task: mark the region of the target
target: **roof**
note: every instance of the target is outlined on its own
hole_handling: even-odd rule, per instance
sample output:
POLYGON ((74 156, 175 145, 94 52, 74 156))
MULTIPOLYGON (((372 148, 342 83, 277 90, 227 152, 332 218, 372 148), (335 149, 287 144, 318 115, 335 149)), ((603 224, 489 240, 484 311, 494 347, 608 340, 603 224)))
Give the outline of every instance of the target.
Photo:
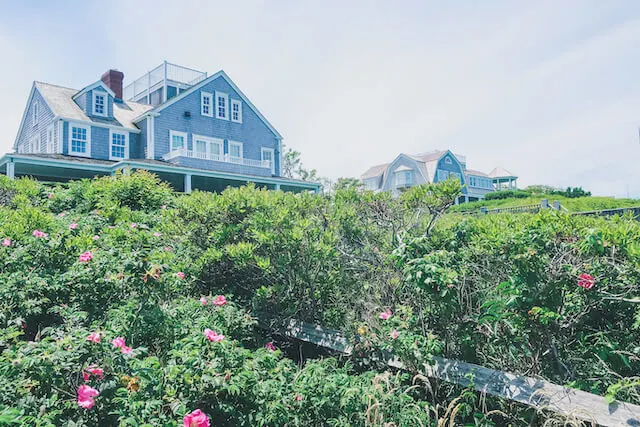
POLYGON ((496 167, 490 172, 488 176, 492 178, 517 178, 517 177, 507 170, 501 167, 496 167))
POLYGON ((113 105, 114 120, 95 118, 88 116, 76 103, 73 98, 78 92, 78 90, 41 82, 34 82, 35 86, 38 90, 55 116, 58 116, 66 119, 90 122, 94 122, 98 124, 111 124, 125 128, 135 130, 140 130, 133 124, 133 119, 152 109, 151 106, 130 101, 114 102, 113 105))
POLYGON ((480 176, 484 177, 488 177, 489 176, 485 173, 480 171, 470 169, 466 169, 465 174, 467 175, 480 176))
POLYGON ((402 165, 400 166, 394 170, 394 172, 409 171, 413 170, 413 169, 405 165, 402 165))
POLYGON ((33 153, 11 153, 11 157, 26 158, 44 159, 57 160, 68 161, 77 163, 90 164, 97 164, 101 165, 110 166, 118 162, 117 161, 103 160, 96 159, 92 158, 75 156, 71 156, 62 154, 55 154, 33 153))
POLYGON ((389 163, 385 163, 387 164, 382 164, 374 166, 370 168, 361 175, 361 179, 366 179, 371 178, 378 177, 384 174, 385 171, 389 165, 389 163))

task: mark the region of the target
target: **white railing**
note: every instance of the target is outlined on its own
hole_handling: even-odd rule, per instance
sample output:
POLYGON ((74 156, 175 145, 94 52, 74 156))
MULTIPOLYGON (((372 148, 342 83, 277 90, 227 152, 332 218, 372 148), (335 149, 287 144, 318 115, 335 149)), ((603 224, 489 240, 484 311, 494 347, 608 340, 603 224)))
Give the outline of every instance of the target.
POLYGON ((129 84, 124 89, 124 99, 128 100, 132 100, 140 95, 152 92, 156 85, 160 83, 164 84, 169 81, 185 84, 191 86, 203 80, 207 77, 207 73, 170 63, 164 62, 158 66, 129 84))
POLYGON ((220 155, 216 154, 197 152, 185 149, 177 149, 171 151, 163 156, 163 159, 168 161, 178 157, 187 157, 221 162, 238 164, 248 166, 265 168, 270 169, 272 163, 268 160, 258 160, 235 157, 229 156, 229 154, 220 155))

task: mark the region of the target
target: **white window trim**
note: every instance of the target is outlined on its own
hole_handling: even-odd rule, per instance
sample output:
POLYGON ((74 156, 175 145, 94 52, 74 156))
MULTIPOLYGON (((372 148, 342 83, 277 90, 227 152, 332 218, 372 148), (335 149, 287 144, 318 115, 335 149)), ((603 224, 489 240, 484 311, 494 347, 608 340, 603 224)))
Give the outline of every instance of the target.
POLYGON ((275 151, 273 148, 261 147, 261 161, 264 161, 263 154, 265 152, 270 152, 271 154, 271 164, 270 166, 272 175, 273 174, 275 174, 275 151))
POLYGON ((215 107, 214 99, 213 94, 205 92, 201 92, 201 115, 211 117, 213 117, 214 112, 213 111, 215 107), (204 113, 204 101, 205 97, 209 99, 209 112, 208 114, 204 113))
POLYGON ((31 152, 34 153, 41 153, 41 137, 39 132, 32 137, 31 146, 31 152))
POLYGON ((447 156, 446 158, 445 156, 444 162, 445 160, 445 164, 452 164, 453 162, 451 158, 447 156))
POLYGON ((243 143, 229 140, 228 143, 228 155, 230 162, 232 158, 244 159, 243 158, 243 143), (239 146, 240 150, 240 157, 232 157, 231 154, 231 147, 234 146, 239 146))
POLYGON ((228 120, 229 120, 230 112, 229 97, 227 93, 215 91, 215 117, 219 119, 228 120), (221 97, 225 99, 225 113, 224 117, 219 116, 218 111, 218 98, 221 97))
POLYGON ((36 100, 33 105, 32 114, 32 125, 34 126, 38 124, 39 118, 39 101, 36 100))
POLYGON ((55 152, 54 139, 54 124, 52 124, 46 128, 46 153, 53 153, 55 152))
POLYGON ((237 123, 242 123, 243 119, 242 105, 242 101, 241 100, 231 99, 230 112, 231 121, 237 123), (238 107, 238 120, 234 120, 233 117, 233 107, 237 105, 238 107))
POLYGON ((209 144, 214 144, 219 146, 219 161, 223 161, 224 155, 224 140, 222 139, 197 135, 192 135, 193 145, 193 152, 195 153, 197 152, 196 145, 196 141, 201 140, 206 142, 206 149, 205 153, 208 157, 212 155, 211 150, 211 145, 209 144))
POLYGON ((395 172, 395 182, 396 186, 403 185, 412 185, 414 182, 414 177, 413 170, 403 170, 401 171, 395 172), (400 177, 403 177, 402 181, 401 182, 400 177), (408 177, 409 179, 405 178, 408 177))
POLYGON ((70 122, 68 128, 68 138, 67 142, 68 144, 68 154, 72 156, 85 157, 91 157, 91 127, 70 122), (72 129, 75 128, 81 128, 86 129, 87 135, 87 149, 85 153, 78 153, 72 151, 72 136, 73 134, 72 129))
POLYGON ((182 136, 184 139, 184 143, 182 148, 183 150, 187 150, 188 146, 188 134, 189 133, 171 130, 169 132, 169 145, 170 151, 174 151, 178 149, 174 149, 173 144, 173 136, 182 136))
POLYGON ((109 95, 107 92, 92 90, 92 114, 96 116, 107 117, 108 115, 108 99, 109 95), (96 112, 96 95, 103 96, 104 98, 104 113, 101 114, 96 112))
POLYGON ((124 160, 129 158, 129 132, 116 131, 111 129, 109 131, 109 160, 124 160), (114 157, 112 153, 113 141, 113 134, 124 135, 125 138, 124 155, 124 158, 118 157, 114 157))

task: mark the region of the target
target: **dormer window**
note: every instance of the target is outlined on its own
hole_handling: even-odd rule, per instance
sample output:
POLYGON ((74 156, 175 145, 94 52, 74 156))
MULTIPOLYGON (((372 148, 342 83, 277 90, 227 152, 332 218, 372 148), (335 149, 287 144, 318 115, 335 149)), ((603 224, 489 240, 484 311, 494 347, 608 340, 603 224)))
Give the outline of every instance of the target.
POLYGON ((231 100, 231 121, 238 123, 242 123, 242 102, 239 100, 231 100))
POLYGON ((103 92, 99 92, 93 91, 93 115, 102 116, 107 116, 107 94, 103 92))
POLYGON ((446 157, 444 161, 445 161, 445 164, 452 164, 452 159, 450 157, 446 157))
POLYGON ((229 120, 228 98, 228 94, 220 92, 216 92, 216 117, 220 119, 229 120))
POLYGON ((39 104, 37 100, 33 105, 32 124, 35 125, 38 123, 39 115, 39 104))
POLYGON ((201 92, 201 115, 206 116, 213 117, 213 96, 211 93, 201 92))
POLYGON ((413 182, 413 174, 412 170, 403 170, 395 173, 396 186, 404 186, 411 185, 413 182))

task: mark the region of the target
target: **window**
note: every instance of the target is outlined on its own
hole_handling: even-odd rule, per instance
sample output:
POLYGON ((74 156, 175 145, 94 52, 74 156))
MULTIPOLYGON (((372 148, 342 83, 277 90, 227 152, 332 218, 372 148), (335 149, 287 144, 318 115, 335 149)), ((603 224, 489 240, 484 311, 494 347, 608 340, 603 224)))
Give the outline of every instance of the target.
POLYGON ((449 175, 450 177, 454 177, 458 179, 458 182, 459 180, 462 184, 462 179, 460 174, 455 172, 450 172, 449 175))
POLYGON ((412 184, 413 180, 413 174, 411 170, 406 170, 404 171, 400 171, 395 173, 396 183, 397 186, 405 185, 409 185, 412 184))
POLYGON ((242 123, 242 102, 239 100, 231 100, 231 120, 234 122, 238 123, 242 123))
POLYGON ((216 118, 228 120, 229 119, 228 112, 228 94, 220 92, 216 92, 216 118))
POLYGON ((445 164, 452 164, 452 159, 448 156, 446 157, 445 158, 445 164))
POLYGON ((378 178, 376 177, 374 178, 369 178, 364 180, 364 183, 365 189, 370 190, 374 190, 378 189, 378 178))
POLYGON ((171 151, 179 150, 186 148, 187 138, 187 133, 175 131, 170 131, 170 143, 171 151))
POLYGON ((54 141, 54 125, 50 125, 47 129, 46 134, 46 153, 53 153, 55 152, 54 141))
POLYGON ((262 147, 261 150, 261 159, 263 163, 263 166, 269 167, 271 169, 271 173, 274 175, 275 171, 274 150, 275 149, 262 147))
POLYGON ((201 136, 199 135, 193 135, 194 145, 195 157, 200 158, 212 160, 221 161, 222 159, 224 141, 220 139, 201 136))
POLYGON ((75 125, 71 124, 71 130, 69 134, 69 153, 73 155, 83 156, 90 157, 90 127, 75 125))
POLYGON ((107 116, 107 94, 104 92, 100 92, 92 91, 93 101, 93 114, 100 116, 107 116))
POLYGON ((229 153, 230 161, 239 163, 243 156, 243 144, 239 142, 229 141, 229 153))
POLYGON ((31 149, 33 153, 39 153, 42 151, 41 148, 41 138, 39 134, 38 134, 33 137, 31 145, 31 149))
POLYGON ((111 160, 128 159, 128 147, 129 137, 127 132, 122 132, 110 131, 110 146, 109 151, 111 160))
POLYGON ((449 178, 449 172, 444 170, 439 170, 441 169, 437 170, 438 180, 439 182, 444 181, 449 178))
POLYGON ((39 117, 39 102, 37 101, 35 101, 33 105, 33 109, 32 114, 33 112, 32 119, 32 124, 35 125, 38 123, 39 117))
POLYGON ((213 97, 211 93, 201 92, 201 115, 206 116, 213 117, 213 112, 212 99, 213 97))

